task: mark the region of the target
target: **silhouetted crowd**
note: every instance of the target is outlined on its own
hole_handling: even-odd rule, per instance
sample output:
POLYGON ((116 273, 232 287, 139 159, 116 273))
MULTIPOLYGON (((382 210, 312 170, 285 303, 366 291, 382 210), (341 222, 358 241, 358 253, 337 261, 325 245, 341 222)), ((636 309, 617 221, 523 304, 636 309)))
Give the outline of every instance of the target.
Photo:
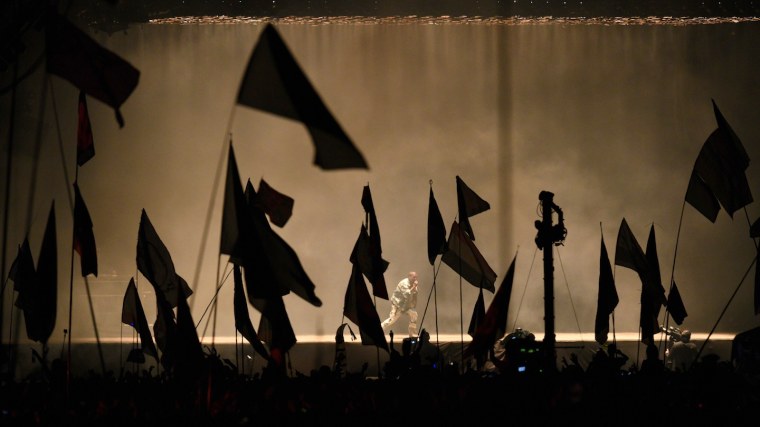
POLYGON ((583 367, 574 353, 568 361, 563 357, 556 371, 546 373, 523 360, 503 360, 491 354, 491 364, 461 368, 455 362, 442 364, 436 352, 424 353, 421 348, 403 347, 401 354, 393 349, 380 377, 367 376, 367 362, 360 372, 347 372, 339 366, 322 366, 307 373, 290 373, 278 366, 268 366, 254 375, 240 374, 237 366, 213 353, 206 355, 204 368, 192 375, 176 376, 145 370, 126 369, 119 375, 94 373, 67 379, 64 365, 56 359, 46 371, 21 381, 2 380, 0 426, 72 426, 211 425, 215 426, 276 425, 382 426, 397 425, 471 425, 494 422, 513 425, 552 425, 574 423, 585 425, 637 425, 646 424, 699 425, 746 424, 760 415, 760 375, 738 371, 732 363, 713 356, 700 358, 687 372, 670 370, 656 357, 623 368, 627 357, 614 348, 600 351, 583 367))

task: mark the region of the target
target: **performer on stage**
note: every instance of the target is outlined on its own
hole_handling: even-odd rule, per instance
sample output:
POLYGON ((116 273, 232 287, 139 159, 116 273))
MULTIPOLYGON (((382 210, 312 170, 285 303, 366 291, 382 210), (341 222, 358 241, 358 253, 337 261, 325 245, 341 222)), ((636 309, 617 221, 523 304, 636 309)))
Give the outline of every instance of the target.
POLYGON ((384 331, 389 328, 398 321, 402 314, 409 315, 409 320, 408 331, 409 337, 416 337, 418 332, 417 329, 417 319, 418 315, 416 310, 418 283, 417 272, 410 271, 407 277, 399 282, 396 287, 390 298, 392 307, 388 318, 383 321, 381 325, 384 331))

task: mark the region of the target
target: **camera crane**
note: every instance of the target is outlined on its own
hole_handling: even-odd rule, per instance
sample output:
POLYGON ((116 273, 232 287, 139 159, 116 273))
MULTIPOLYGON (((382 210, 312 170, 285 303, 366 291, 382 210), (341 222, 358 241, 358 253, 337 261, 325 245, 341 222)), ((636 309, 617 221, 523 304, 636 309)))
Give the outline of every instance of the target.
POLYGON ((544 276, 544 288, 545 334, 543 342, 544 352, 544 370, 549 373, 557 371, 556 360, 556 340, 554 322, 554 301, 553 254, 552 245, 562 245, 568 232, 564 226, 564 219, 562 209, 553 202, 553 193, 546 191, 542 191, 539 195, 542 217, 542 221, 535 220, 535 226, 538 231, 535 241, 538 248, 544 252, 543 264, 544 276), (552 224, 552 212, 557 212, 558 220, 557 224, 552 224))

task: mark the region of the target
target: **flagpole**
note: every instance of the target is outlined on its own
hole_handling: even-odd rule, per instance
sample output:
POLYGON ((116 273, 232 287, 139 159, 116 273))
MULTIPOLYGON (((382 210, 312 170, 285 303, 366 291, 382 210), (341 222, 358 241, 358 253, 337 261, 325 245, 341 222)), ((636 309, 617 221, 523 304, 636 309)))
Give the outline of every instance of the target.
POLYGON ((699 358, 711 335, 712 335, 731 302, 736 295, 739 289, 754 265, 757 263, 757 258, 759 257, 755 256, 743 276, 721 313, 707 337, 705 339, 697 355, 692 363, 692 366, 699 358))

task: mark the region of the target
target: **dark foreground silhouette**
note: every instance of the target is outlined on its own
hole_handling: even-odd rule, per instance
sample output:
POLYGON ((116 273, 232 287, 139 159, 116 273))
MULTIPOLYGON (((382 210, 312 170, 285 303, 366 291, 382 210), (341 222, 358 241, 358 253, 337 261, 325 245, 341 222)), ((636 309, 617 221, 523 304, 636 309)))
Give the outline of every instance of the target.
POLYGON ((271 365, 254 375, 241 375, 233 364, 214 355, 207 355, 203 366, 194 372, 171 376, 164 373, 126 371, 119 375, 90 373, 67 381, 63 364, 58 359, 47 369, 20 381, 3 380, 0 398, 2 413, 0 425, 90 426, 195 425, 353 425, 357 426, 481 424, 490 420, 513 425, 553 425, 579 422, 585 425, 638 425, 642 423, 727 425, 757 418, 760 413, 760 375, 735 369, 734 364, 713 358, 702 358, 687 372, 667 370, 663 364, 647 363, 624 370, 617 364, 594 360, 583 368, 574 356, 551 375, 536 369, 523 371, 501 364, 502 371, 469 368, 461 374, 457 365, 440 366, 414 354, 394 352, 384 367, 382 378, 368 377, 365 370, 354 374, 323 365, 307 374, 298 372, 289 376, 284 369, 271 365))

